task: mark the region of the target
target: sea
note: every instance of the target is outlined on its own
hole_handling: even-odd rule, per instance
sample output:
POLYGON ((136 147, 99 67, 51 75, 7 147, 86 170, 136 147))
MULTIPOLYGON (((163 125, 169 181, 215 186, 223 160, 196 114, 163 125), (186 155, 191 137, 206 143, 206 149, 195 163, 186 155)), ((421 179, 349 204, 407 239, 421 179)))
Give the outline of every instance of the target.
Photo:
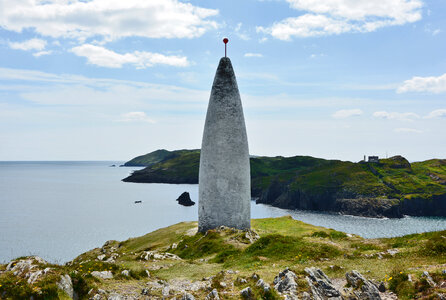
MULTIPOLYGON (((179 205, 175 200, 185 191, 189 192, 193 201, 198 202, 198 185, 151 184, 127 183, 120 181, 139 167, 118 167, 124 162, 114 161, 67 161, 37 162, 0 162, 0 263, 5 263, 20 256, 37 255, 53 263, 64 263, 89 250, 101 246, 108 240, 122 240, 143 235, 157 229, 185 221, 194 221, 198 219, 197 205, 186 207, 179 205)), ((295 219, 319 226, 327 227, 368 238, 391 237, 414 233, 446 229, 446 218, 430 217, 406 217, 399 219, 383 219, 348 216, 331 213, 281 209, 251 201, 251 218, 266 218, 290 215, 295 219)))

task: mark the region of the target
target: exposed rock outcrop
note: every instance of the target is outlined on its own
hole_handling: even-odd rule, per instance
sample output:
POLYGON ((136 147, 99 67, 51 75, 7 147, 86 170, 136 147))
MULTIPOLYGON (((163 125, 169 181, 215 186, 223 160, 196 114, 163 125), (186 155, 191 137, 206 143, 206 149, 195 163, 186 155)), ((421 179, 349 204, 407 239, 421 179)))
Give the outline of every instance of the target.
POLYGON ((70 276, 68 275, 61 275, 61 279, 57 284, 58 288, 62 290, 64 292, 71 298, 75 297, 74 296, 74 293, 72 281, 70 276))
POLYGON ((348 288, 344 289, 343 293, 345 298, 350 299, 360 299, 377 300, 381 300, 378 288, 374 283, 367 279, 361 274, 357 271, 354 270, 346 273, 346 279, 348 283, 352 288, 348 289, 348 288))
POLYGON ((288 299, 297 299, 298 286, 296 282, 297 278, 296 274, 287 268, 286 269, 278 274, 275 278, 273 283, 275 288, 279 293, 288 297, 288 299))
POLYGON ((319 299, 323 300, 324 299, 341 300, 342 298, 340 293, 333 285, 330 279, 326 276, 324 272, 317 268, 313 267, 309 268, 305 268, 305 272, 309 275, 306 278, 311 290, 314 299, 319 299))

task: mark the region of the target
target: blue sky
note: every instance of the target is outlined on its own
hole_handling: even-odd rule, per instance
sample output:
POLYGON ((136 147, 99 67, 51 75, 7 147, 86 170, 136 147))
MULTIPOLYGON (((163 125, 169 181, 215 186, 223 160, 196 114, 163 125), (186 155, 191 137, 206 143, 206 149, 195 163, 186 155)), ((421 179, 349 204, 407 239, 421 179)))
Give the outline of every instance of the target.
POLYGON ((228 54, 234 66, 243 102, 251 155, 308 155, 325 158, 358 161, 365 155, 390 156, 400 154, 412 161, 446 157, 446 2, 414 0, 272 0, 164 1, 134 0, 0 0, 0 160, 124 160, 158 149, 199 148, 210 91, 218 61, 224 54, 223 37, 229 37, 228 54))

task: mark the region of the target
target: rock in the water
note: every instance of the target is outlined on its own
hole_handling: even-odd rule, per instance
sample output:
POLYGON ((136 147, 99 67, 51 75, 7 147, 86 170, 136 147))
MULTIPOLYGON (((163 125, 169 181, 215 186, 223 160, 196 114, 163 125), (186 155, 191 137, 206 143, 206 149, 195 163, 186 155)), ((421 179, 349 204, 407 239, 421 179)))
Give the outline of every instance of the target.
POLYGON ((305 272, 309 275, 306 278, 311 290, 314 299, 333 299, 333 300, 337 299, 342 300, 341 295, 339 291, 335 288, 329 278, 325 275, 323 271, 314 267, 309 268, 305 268, 305 272))
POLYGON ((195 202, 191 200, 190 195, 188 192, 184 192, 175 200, 179 202, 177 203, 184 206, 192 206, 196 203, 195 202))
POLYGON ((279 275, 275 277, 273 284, 274 282, 274 288, 280 293, 285 295, 290 296, 289 299, 297 299, 297 286, 298 288, 296 281, 297 277, 294 272, 293 272, 287 268, 286 269, 278 274, 279 275))
POLYGON ((368 280, 364 277, 357 271, 354 270, 346 273, 347 282, 356 290, 350 291, 354 294, 349 297, 355 295, 358 299, 380 300, 381 298, 377 286, 372 282, 368 280))
POLYGON ((73 286, 71 278, 69 275, 61 275, 61 279, 57 284, 58 288, 65 292, 70 298, 73 298, 74 294, 73 286))
POLYGON ((104 279, 109 279, 113 278, 113 275, 111 271, 94 271, 90 273, 92 274, 91 275, 97 278, 104 279))
POLYGON ((253 293, 251 288, 249 287, 248 287, 244 288, 244 289, 240 291, 240 294, 243 299, 254 299, 254 293, 253 293))
POLYGON ((219 296, 217 289, 213 289, 206 297, 205 300, 218 300, 220 299, 219 296))

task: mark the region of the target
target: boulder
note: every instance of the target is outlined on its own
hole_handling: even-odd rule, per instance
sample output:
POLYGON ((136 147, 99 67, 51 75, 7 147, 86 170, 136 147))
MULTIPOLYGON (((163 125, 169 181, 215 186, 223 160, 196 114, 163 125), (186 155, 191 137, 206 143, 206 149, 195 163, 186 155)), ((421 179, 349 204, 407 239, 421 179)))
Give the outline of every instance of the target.
POLYGON ((206 297, 205 300, 218 300, 220 299, 219 296, 217 289, 213 289, 206 297))
POLYGON ((280 293, 284 295, 290 296, 289 299, 297 299, 297 289, 298 287, 296 281, 297 277, 294 272, 293 272, 287 268, 286 269, 278 274, 275 278, 273 284, 274 282, 274 288, 280 293))
POLYGON ((182 297, 181 300, 195 300, 194 296, 192 294, 188 293, 185 292, 182 297))
POLYGON ((175 200, 179 202, 177 203, 184 206, 192 206, 196 203, 195 202, 191 200, 190 195, 188 192, 184 192, 175 200))
POLYGON ((264 291, 266 293, 270 292, 270 285, 268 283, 264 282, 264 280, 263 279, 259 279, 256 284, 256 286, 261 287, 264 291))
POLYGON ((244 289, 240 291, 240 294, 243 299, 254 299, 254 294, 251 288, 249 287, 248 287, 244 288, 244 289))
POLYGON ((92 274, 91 275, 97 278, 104 279, 109 279, 113 278, 113 275, 111 271, 94 271, 90 273, 92 274))
POLYGON ((359 299, 379 300, 381 299, 378 288, 374 283, 368 280, 361 274, 357 271, 354 270, 346 273, 346 279, 349 284, 355 289, 347 291, 347 294, 350 294, 350 299, 354 295, 359 299))
POLYGON ((74 296, 74 293, 72 281, 70 276, 66 274, 67 275, 61 275, 61 279, 57 284, 58 288, 62 290, 64 292, 71 298, 75 297, 74 296))
POLYGON ((178 256, 174 254, 166 252, 164 253, 160 253, 156 251, 144 251, 139 255, 140 259, 147 260, 155 260, 153 261, 160 260, 165 260, 169 259, 174 260, 180 260, 182 259, 178 256))
POLYGON ((433 279, 430 275, 428 271, 424 271, 422 275, 422 277, 424 277, 429 285, 429 286, 433 287, 433 288, 437 286, 437 285, 433 279))
POLYGON ((309 268, 305 268, 305 272, 309 275, 306 278, 311 290, 314 299, 333 299, 333 300, 337 299, 341 300, 342 298, 340 292, 335 288, 330 280, 323 271, 314 267, 309 268))
POLYGON ((127 298, 117 293, 113 293, 111 294, 107 297, 107 300, 124 300, 127 298))

